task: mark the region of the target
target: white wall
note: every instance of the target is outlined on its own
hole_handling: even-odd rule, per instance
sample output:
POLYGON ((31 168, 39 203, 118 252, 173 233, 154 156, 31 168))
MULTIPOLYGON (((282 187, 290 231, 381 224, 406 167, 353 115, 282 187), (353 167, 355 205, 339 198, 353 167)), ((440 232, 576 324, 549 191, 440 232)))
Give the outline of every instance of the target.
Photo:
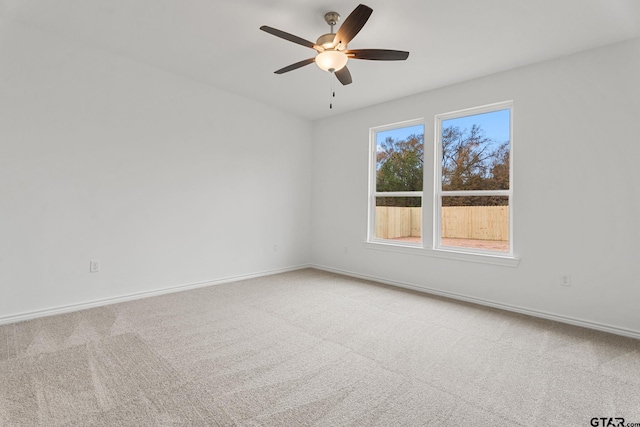
POLYGON ((640 228, 640 40, 634 40, 444 88, 316 122, 314 126, 312 224, 312 259, 316 265, 334 270, 458 295, 614 328, 623 333, 640 334, 640 264, 639 260, 640 228), (514 249, 521 262, 514 268, 374 250, 364 246, 367 228, 368 128, 424 116, 426 123, 425 144, 433 146, 433 115, 506 100, 514 100, 514 249), (571 274, 574 286, 559 286, 559 274, 571 274))
POLYGON ((309 262, 310 173, 312 128, 310 123, 259 104, 98 49, 94 49, 30 28, 3 23, 0 41, 0 320, 15 319, 17 315, 170 287, 288 268, 309 262), (89 274, 89 259, 101 259, 102 272, 89 274))
POLYGON ((640 203, 640 141, 640 39, 484 78, 319 121, 313 124, 251 101, 127 59, 28 28, 2 24, 0 43, 0 321, 50 309, 176 286, 283 269, 312 262, 317 266, 585 321, 640 334, 640 265, 638 258, 640 203), (418 117, 426 118, 427 136, 432 135, 434 114, 510 99, 514 100, 515 253, 522 259, 518 267, 511 268, 366 249, 368 128, 418 117), (89 259, 101 259, 102 272, 89 274, 89 259), (559 274, 572 274, 573 287, 559 287, 559 274))

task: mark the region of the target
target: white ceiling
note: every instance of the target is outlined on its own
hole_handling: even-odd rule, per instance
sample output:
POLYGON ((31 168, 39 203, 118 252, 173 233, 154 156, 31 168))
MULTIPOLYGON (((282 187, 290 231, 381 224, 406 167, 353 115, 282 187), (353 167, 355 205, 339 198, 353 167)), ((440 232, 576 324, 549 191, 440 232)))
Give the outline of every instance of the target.
POLYGON ((409 60, 399 62, 349 61, 354 83, 344 88, 337 83, 337 97, 333 110, 329 110, 330 76, 312 64, 284 75, 274 75, 275 70, 314 55, 314 51, 259 31, 260 25, 269 25, 312 41, 329 30, 323 18, 325 12, 336 10, 345 18, 357 5, 357 1, 313 0, 0 0, 0 16, 3 26, 24 25, 96 49, 100 49, 138 61, 268 104, 309 119, 316 119, 520 66, 640 36, 640 0, 450 0, 446 1, 402 0, 365 0, 374 12, 363 29, 350 44, 350 48, 384 48, 410 51, 409 60))

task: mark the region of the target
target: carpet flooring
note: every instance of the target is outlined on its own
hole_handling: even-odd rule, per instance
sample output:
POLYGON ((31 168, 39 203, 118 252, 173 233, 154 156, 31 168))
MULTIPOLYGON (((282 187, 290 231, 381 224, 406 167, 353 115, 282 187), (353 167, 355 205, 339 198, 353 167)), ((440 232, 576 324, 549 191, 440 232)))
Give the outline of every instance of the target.
POLYGON ((8 426, 442 426, 572 426, 589 426, 591 418, 622 417, 626 423, 640 423, 640 341, 386 286, 311 269, 269 276, 0 326, 0 426, 8 426))

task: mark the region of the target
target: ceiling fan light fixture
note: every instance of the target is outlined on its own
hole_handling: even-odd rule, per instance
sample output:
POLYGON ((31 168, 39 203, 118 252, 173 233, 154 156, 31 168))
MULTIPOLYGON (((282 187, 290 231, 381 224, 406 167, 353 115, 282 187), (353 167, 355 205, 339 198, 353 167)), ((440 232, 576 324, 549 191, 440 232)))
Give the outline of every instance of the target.
POLYGON ((332 50, 328 50, 318 54, 315 58, 315 62, 319 68, 325 71, 331 72, 335 72, 340 70, 346 66, 348 60, 348 56, 344 53, 340 51, 332 50))
POLYGON ((265 25, 261 26, 260 30, 296 44, 312 49, 316 52, 315 56, 292 64, 275 71, 274 74, 283 74, 300 68, 315 62, 321 70, 331 73, 335 73, 336 79, 343 85, 348 85, 352 83, 351 73, 346 66, 349 59, 385 61, 398 61, 407 59, 410 52, 385 49, 347 49, 349 44, 365 25, 373 11, 370 7, 360 3, 343 22, 338 31, 334 33, 334 28, 341 16, 335 12, 329 12, 325 14, 325 21, 331 28, 330 33, 321 35, 315 43, 289 33, 265 25))

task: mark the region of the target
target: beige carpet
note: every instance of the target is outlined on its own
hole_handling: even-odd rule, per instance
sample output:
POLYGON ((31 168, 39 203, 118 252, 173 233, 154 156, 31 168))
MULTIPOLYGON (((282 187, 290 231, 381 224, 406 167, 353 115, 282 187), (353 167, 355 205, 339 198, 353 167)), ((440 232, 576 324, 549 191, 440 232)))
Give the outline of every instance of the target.
POLYGON ((434 297, 310 269, 157 297, 9 325, 0 326, 0 426, 166 426, 179 425, 370 426, 504 426, 589 426, 592 417, 624 417, 627 423, 640 422, 640 341, 434 297))

